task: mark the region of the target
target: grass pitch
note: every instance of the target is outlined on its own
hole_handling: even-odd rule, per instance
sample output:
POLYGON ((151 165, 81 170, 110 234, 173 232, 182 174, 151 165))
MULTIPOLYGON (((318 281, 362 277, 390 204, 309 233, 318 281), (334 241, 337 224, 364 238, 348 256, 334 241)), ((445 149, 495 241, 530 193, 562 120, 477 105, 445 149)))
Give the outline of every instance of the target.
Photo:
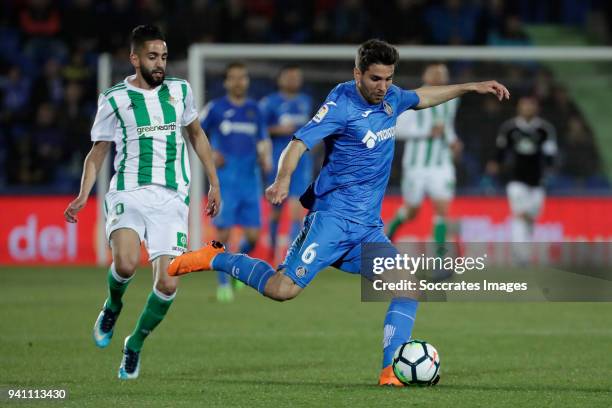
POLYGON ((166 319, 148 339, 143 350, 140 379, 123 383, 116 378, 124 337, 131 331, 151 288, 150 271, 142 267, 124 297, 124 308, 115 330, 115 337, 108 349, 96 349, 91 338, 91 328, 105 297, 105 270, 92 268, 1 268, 0 273, 0 384, 0 406, 188 407, 199 406, 362 406, 543 407, 612 406, 612 303, 422 303, 413 336, 431 342, 440 351, 442 380, 438 387, 393 389, 374 386, 380 369, 382 325, 386 304, 360 302, 360 283, 357 277, 331 270, 323 271, 308 289, 294 300, 278 304, 245 287, 231 305, 214 302, 215 278, 213 273, 194 274, 182 278, 179 293, 166 319), (7 388, 66 388, 69 398, 60 402, 35 400, 14 402, 6 400, 7 388))

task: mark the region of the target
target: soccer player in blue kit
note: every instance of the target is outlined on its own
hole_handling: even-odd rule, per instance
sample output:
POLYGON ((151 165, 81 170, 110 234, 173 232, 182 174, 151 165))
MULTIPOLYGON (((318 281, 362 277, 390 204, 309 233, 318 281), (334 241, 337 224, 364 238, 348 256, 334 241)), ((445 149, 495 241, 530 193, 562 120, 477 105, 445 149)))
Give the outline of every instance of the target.
MULTIPOLYGON (((232 226, 242 226, 244 233, 238 252, 247 254, 253 249, 258 239, 261 224, 260 205, 262 192, 260 164, 266 174, 271 170, 270 144, 263 116, 255 100, 248 98, 249 77, 246 66, 239 62, 232 62, 226 67, 224 84, 227 94, 208 103, 201 115, 201 125, 209 136, 213 150, 213 155, 220 182, 224 187, 221 196, 222 202, 219 216, 212 221, 217 229, 217 239, 223 243, 228 243, 232 226)), ((233 293, 229 278, 225 273, 218 272, 219 284, 216 297, 220 301, 229 301, 233 299, 233 293)))
MULTIPOLYGON (((325 144, 326 154, 320 174, 316 180, 301 197, 302 204, 309 210, 303 229, 288 251, 284 262, 275 270, 266 262, 240 254, 226 253, 221 244, 213 242, 196 251, 184 254, 174 259, 167 270, 170 275, 176 276, 195 271, 212 269, 228 273, 272 299, 282 301, 296 297, 322 269, 332 266, 347 272, 371 277, 371 271, 360 271, 361 243, 390 243, 384 232, 380 212, 393 158, 396 117, 407 109, 423 109, 440 104, 469 92, 494 95, 500 100, 509 98, 509 92, 504 86, 495 81, 424 87, 411 91, 392 85, 394 70, 399 58, 397 50, 386 42, 378 40, 368 40, 358 48, 354 71, 354 80, 336 85, 312 120, 296 132, 293 139, 282 154, 275 182, 265 190, 266 198, 275 205, 287 198, 291 175, 303 153, 322 140, 325 144)), ((404 297, 391 300, 384 322, 383 362, 378 384, 401 386, 392 369, 392 357, 398 347, 410 339, 418 305, 416 300, 404 297)))
MULTIPOLYGON (((277 171, 277 164, 283 151, 292 139, 293 134, 301 127, 307 123, 312 113, 312 97, 300 91, 303 83, 303 77, 302 70, 296 65, 285 65, 280 71, 278 78, 278 91, 267 96, 260 101, 260 106, 265 119, 272 144, 272 152, 273 168, 269 178, 269 183, 272 184, 277 171)), ((290 242, 295 239, 302 227, 303 209, 299 202, 299 198, 311 183, 313 162, 311 155, 307 152, 300 159, 295 170, 292 175, 288 195, 291 224, 289 235, 290 242)), ((281 205, 273 205, 271 209, 269 224, 271 254, 270 259, 274 259, 277 243, 277 236, 279 220, 281 213, 281 205)))

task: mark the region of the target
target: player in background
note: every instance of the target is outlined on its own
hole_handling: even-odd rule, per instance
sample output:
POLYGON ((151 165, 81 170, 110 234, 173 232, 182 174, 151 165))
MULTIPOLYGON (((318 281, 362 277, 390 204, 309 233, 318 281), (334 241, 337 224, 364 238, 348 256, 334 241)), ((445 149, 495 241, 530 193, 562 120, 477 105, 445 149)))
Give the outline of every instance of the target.
MULTIPOLYGON (((457 98, 424 110, 409 110, 398 116, 396 132, 397 138, 405 140, 405 144, 402 162, 403 169, 402 180, 402 192, 404 203, 388 226, 388 239, 393 240, 396 232, 403 223, 412 221, 418 214, 423 200, 426 194, 431 198, 434 210, 433 229, 433 236, 439 250, 443 249, 446 242, 448 226, 448 211, 454 194, 455 180, 455 171, 453 160, 460 155, 462 145, 455 132, 454 123, 459 99, 457 98)), ((422 78, 425 86, 435 86, 449 84, 449 74, 446 65, 439 63, 427 65, 422 78)))
MULTIPOLYGON (((210 137, 220 182, 223 187, 221 208, 219 214, 213 221, 217 229, 217 240, 225 244, 229 242, 231 227, 242 226, 244 234, 238 252, 248 254, 255 246, 259 237, 261 222, 260 204, 262 197, 261 166, 266 174, 270 172, 271 164, 270 144, 263 116, 255 100, 248 98, 249 78, 246 66, 239 62, 233 62, 226 66, 224 84, 226 95, 211 101, 206 105, 201 114, 201 126, 210 137)), ((233 300, 233 291, 229 276, 219 271, 218 277, 217 300, 224 302, 233 300)))
MULTIPOLYGON (((268 178, 268 184, 272 184, 277 171, 277 166, 281 153, 291 140, 293 135, 297 130, 308 122, 312 113, 312 100, 310 96, 300 91, 303 83, 303 77, 302 70, 297 65, 286 65, 281 70, 278 77, 278 91, 267 96, 261 100, 260 104, 268 129, 272 144, 272 159, 273 167, 268 178)), ((289 243, 294 240, 302 227, 303 209, 298 199, 312 181, 313 160, 311 153, 305 153, 299 161, 291 180, 288 200, 291 224, 289 236, 289 243)), ((270 243, 270 260, 275 259, 278 228, 282 206, 271 205, 269 225, 270 243)))
MULTIPOLYGON (((384 41, 368 40, 359 47, 353 72, 354 80, 339 84, 332 90, 319 110, 309 122, 295 133, 293 139, 282 153, 275 182, 266 189, 266 198, 273 204, 280 204, 288 195, 291 176, 304 152, 320 142, 325 142, 326 155, 320 174, 301 197, 301 203, 309 210, 304 227, 289 249, 284 261, 276 270, 264 261, 241 254, 226 253, 221 244, 213 242, 199 250, 179 256, 170 264, 168 272, 174 276, 200 270, 217 270, 230 274, 271 299, 282 301, 294 298, 325 268, 333 266, 343 271, 372 278, 372 270, 361 270, 361 243, 383 243, 388 252, 397 253, 384 233, 380 213, 393 159, 395 131, 397 116, 407 109, 426 109, 470 92, 496 95, 500 100, 510 98, 507 89, 495 81, 420 88, 415 91, 404 90, 392 84, 395 67, 399 59, 396 49, 384 41)), ((410 338, 419 301, 410 298, 398 297, 392 300, 385 318, 383 332, 383 367, 378 384, 402 386, 392 371, 392 357, 397 348, 410 338)))
POLYGON ((153 271, 154 285, 134 330, 124 341, 123 356, 118 375, 121 380, 138 378, 140 363, 140 353, 145 339, 164 318, 176 295, 178 279, 167 275, 167 266, 172 258, 187 250, 189 187, 189 163, 181 129, 185 129, 189 140, 206 171, 210 185, 206 213, 215 217, 220 205, 219 184, 208 139, 200 127, 191 88, 188 82, 182 79, 166 77, 167 48, 164 36, 157 27, 140 25, 132 31, 130 61, 136 72, 99 95, 97 112, 91 132, 92 148, 85 159, 80 191, 76 199, 69 204, 64 214, 68 222, 77 222, 77 214, 86 204, 100 168, 114 141, 116 150, 113 175, 108 193, 105 198, 106 234, 110 242, 113 261, 107 274, 108 296, 94 325, 93 336, 95 344, 104 349, 112 339, 115 324, 123 306, 122 298, 139 264, 141 244, 144 240, 153 271))
MULTIPOLYGON (((555 129, 550 123, 538 116, 539 110, 539 105, 536 97, 523 97, 518 100, 517 111, 517 116, 507 121, 501 126, 496 140, 497 150, 496 158, 487 164, 487 173, 493 176, 500 175, 502 166, 509 165, 509 180, 506 190, 512 215, 511 232, 512 241, 516 243, 523 243, 532 241, 535 222, 542 210, 545 197, 543 182, 546 172, 554 166, 558 149, 555 129)), ((527 255, 523 249, 519 255, 523 258, 527 255)))

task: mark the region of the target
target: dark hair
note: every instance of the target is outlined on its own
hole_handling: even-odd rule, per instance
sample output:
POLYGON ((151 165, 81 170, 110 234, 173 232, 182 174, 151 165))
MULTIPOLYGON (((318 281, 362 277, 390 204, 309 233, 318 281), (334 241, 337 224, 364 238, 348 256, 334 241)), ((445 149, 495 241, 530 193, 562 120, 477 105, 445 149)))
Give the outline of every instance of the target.
POLYGON ((282 66, 281 67, 278 72, 279 74, 279 76, 286 71, 293 70, 301 70, 301 67, 297 64, 293 63, 289 63, 282 66))
POLYGON ((289 63, 281 66, 277 73, 276 77, 277 81, 281 76, 283 74, 287 71, 294 70, 301 70, 301 67, 297 64, 293 63, 289 63))
POLYGON ((228 74, 230 70, 236 68, 247 69, 246 64, 242 62, 238 61, 233 61, 235 62, 230 62, 230 63, 226 65, 224 72, 224 79, 227 79, 228 74))
POLYGON ((391 65, 396 66, 399 59, 399 55, 397 49, 388 43, 384 41, 376 39, 371 39, 361 44, 357 52, 355 62, 355 66, 363 73, 368 69, 370 65, 374 64, 391 65))
POLYGON ((139 25, 132 30, 131 39, 131 46, 132 50, 137 50, 141 48, 146 41, 159 40, 166 41, 165 36, 157 26, 149 25, 139 25))

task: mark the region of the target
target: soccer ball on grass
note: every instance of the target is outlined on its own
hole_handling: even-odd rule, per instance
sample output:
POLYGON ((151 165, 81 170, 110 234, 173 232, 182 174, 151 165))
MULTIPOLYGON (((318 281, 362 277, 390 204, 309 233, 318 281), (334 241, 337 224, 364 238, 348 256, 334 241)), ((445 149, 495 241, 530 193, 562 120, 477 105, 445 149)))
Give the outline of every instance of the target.
POLYGON ((401 345, 396 352, 393 358, 393 371, 397 378, 405 385, 435 385, 439 381, 440 363, 439 355, 436 349, 430 344, 424 341, 416 340, 412 340, 401 345))

